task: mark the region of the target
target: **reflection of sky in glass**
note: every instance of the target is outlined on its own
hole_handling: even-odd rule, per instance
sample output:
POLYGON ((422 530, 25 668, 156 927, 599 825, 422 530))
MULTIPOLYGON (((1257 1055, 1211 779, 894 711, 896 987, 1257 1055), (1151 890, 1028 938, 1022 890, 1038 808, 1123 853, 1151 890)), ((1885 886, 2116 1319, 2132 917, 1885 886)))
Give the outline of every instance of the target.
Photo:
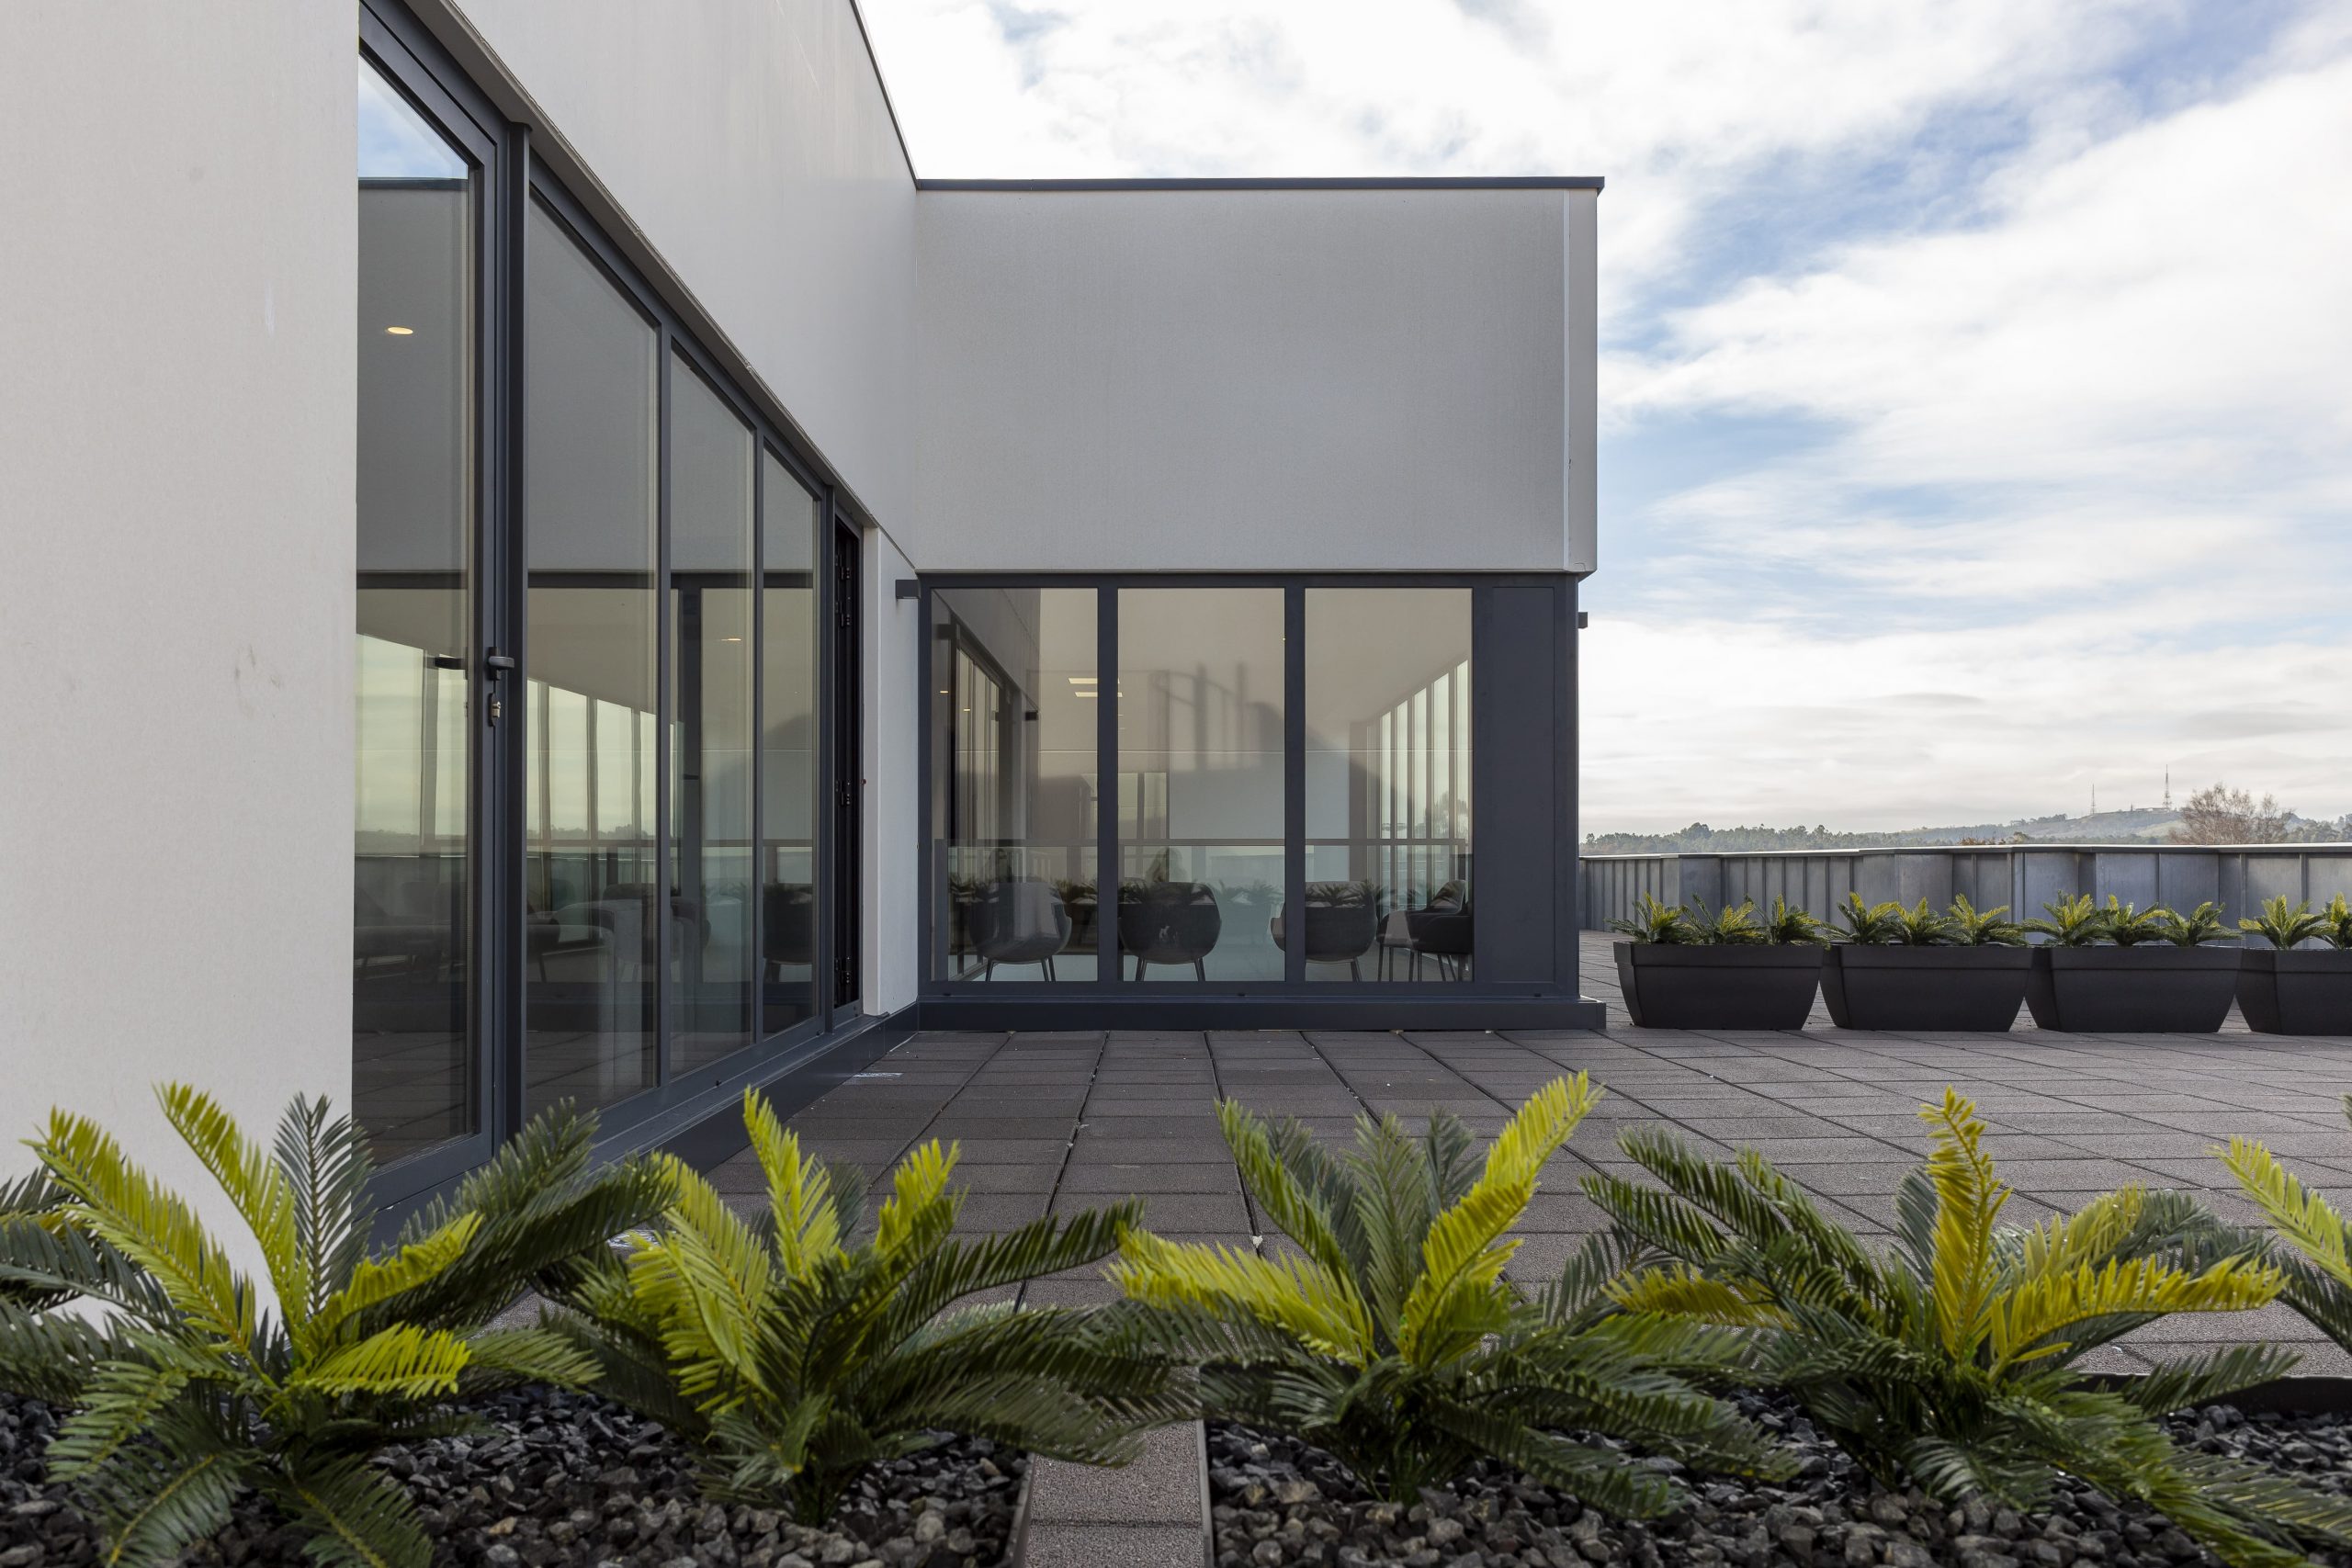
POLYGON ((463 178, 468 173, 467 165, 410 103, 364 59, 358 63, 357 134, 357 175, 362 178, 463 178))

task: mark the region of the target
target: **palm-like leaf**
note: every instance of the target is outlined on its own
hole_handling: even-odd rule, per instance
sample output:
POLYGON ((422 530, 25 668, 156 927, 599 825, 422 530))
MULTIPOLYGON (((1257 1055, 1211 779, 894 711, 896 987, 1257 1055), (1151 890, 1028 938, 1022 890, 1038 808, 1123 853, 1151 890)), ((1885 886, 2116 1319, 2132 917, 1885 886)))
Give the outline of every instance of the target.
POLYGON ((1139 1326, 1174 1359, 1199 1362, 1202 1404, 1213 1414, 1290 1432, 1332 1451, 1368 1483, 1403 1500, 1488 1456, 1624 1513, 1657 1513, 1677 1497, 1668 1481, 1609 1451, 1561 1440, 1560 1428, 1597 1429, 1639 1438, 1706 1467, 1771 1472, 1781 1464, 1752 1428, 1682 1377, 1727 1373, 1741 1353, 1728 1336, 1650 1315, 1618 1312, 1602 1292, 1619 1260, 1605 1245, 1580 1252, 1539 1302, 1504 1276, 1517 1244, 1508 1235, 1536 1190, 1542 1170, 1599 1096, 1582 1075, 1548 1084, 1522 1106, 1478 1161, 1466 1126, 1442 1115, 1416 1140, 1393 1118, 1360 1120, 1354 1150, 1343 1156, 1321 1147, 1295 1122, 1269 1126, 1229 1102, 1219 1112, 1243 1180, 1261 1208, 1302 1250, 1272 1255, 1129 1235, 1113 1276, 1148 1313, 1139 1326))
MULTIPOLYGON (((2339 1345, 2352 1348, 2352 1224, 2323 1192, 2307 1187, 2281 1165, 2262 1142, 2233 1136, 2225 1149, 2215 1150, 2246 1195, 2262 1210, 2270 1225, 2272 1235, 2235 1235, 2232 1240, 2266 1250, 2285 1279, 2280 1298, 2339 1345)), ((2348 1121, 2352 1121, 2352 1094, 2340 1102, 2348 1121)))
POLYGON ((578 1344, 548 1329, 489 1331, 488 1321, 539 1271, 582 1271, 566 1248, 604 1247, 603 1220, 633 1215, 667 1179, 630 1166, 591 1176, 584 1168, 592 1125, 563 1113, 538 1122, 463 1191, 486 1208, 437 1206, 412 1222, 389 1254, 368 1256, 375 1214, 365 1195, 370 1170, 360 1129, 322 1102, 297 1098, 266 1149, 209 1096, 175 1084, 158 1091, 165 1115, 246 1223, 266 1269, 266 1286, 242 1276, 188 1204, 129 1161, 115 1140, 85 1120, 55 1112, 34 1147, 45 1171, 42 1211, 0 1217, 0 1282, 41 1302, 81 1293, 116 1311, 98 1327, 0 1299, 0 1381, 79 1403, 51 1450, 52 1464, 107 1530, 109 1562, 167 1562, 220 1527, 240 1491, 259 1488, 311 1536, 306 1548, 319 1561, 405 1568, 430 1556, 407 1495, 365 1462, 380 1444, 457 1429, 465 1419, 435 1408, 449 1396, 524 1378, 579 1382, 599 1369, 578 1344))
POLYGON ((544 1281, 570 1315, 547 1320, 545 1330, 603 1370, 602 1392, 671 1425, 704 1446, 708 1483, 719 1495, 771 1504, 781 1496, 804 1521, 821 1522, 865 1466, 925 1447, 940 1428, 996 1438, 1036 1453, 1086 1462, 1116 1462, 1131 1454, 1135 1431, 1185 1410, 1169 1359, 1109 1311, 989 1307, 942 1312, 968 1295, 1102 1259, 1140 1218, 1133 1203, 1067 1218, 1048 1217, 1005 1235, 968 1244, 953 1236, 962 1196, 950 1186, 956 1155, 933 1142, 913 1152, 897 1168, 872 1240, 853 1246, 856 1187, 808 1155, 757 1094, 745 1095, 745 1122, 765 1179, 770 1210, 761 1224, 742 1220, 699 1174, 674 1163, 664 1168, 671 1196, 658 1234, 637 1236, 626 1262, 584 1258, 544 1281))
POLYGON ((2070 1367, 2084 1351, 2166 1313, 2241 1311, 2274 1300, 2289 1280, 2179 1195, 2125 1190, 2023 1232, 1999 1224, 2008 1192, 1982 1145, 1984 1128, 1970 1102, 1951 1091, 1920 1111, 1933 1132, 1933 1154, 1897 1192, 1897 1246, 1868 1253, 1753 1152, 1722 1166, 1657 1134, 1627 1134, 1622 1146, 1659 1185, 1590 1177, 1586 1189, 1610 1213, 1620 1247, 1637 1265, 1610 1291, 1628 1309, 1682 1316, 1746 1336, 1758 1380, 1788 1390, 1884 1483, 1916 1483, 1946 1501, 1982 1493, 2023 1508, 2045 1495, 2060 1472, 2155 1506, 2236 1568, 2293 1561, 2296 1540, 2342 1539, 2352 1508, 2282 1480, 2255 1487, 2233 1470, 2218 1486, 2204 1457, 2175 1449, 2151 1416, 2276 1377, 2293 1357, 2267 1347, 2209 1355, 2161 1370, 2129 1393, 2087 1389, 2070 1367))

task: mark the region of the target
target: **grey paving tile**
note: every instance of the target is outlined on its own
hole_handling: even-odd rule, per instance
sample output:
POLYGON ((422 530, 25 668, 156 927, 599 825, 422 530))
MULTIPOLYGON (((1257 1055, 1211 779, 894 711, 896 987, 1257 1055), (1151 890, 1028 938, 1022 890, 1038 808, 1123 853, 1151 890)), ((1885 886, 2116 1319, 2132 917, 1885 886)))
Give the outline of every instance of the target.
POLYGON ((1025 1557, 1030 1568, 1199 1568, 1204 1550, 1201 1526, 1128 1526, 1091 1523, 1033 1527, 1025 1557))
POLYGON ((1157 1233, 1212 1233, 1225 1240, 1245 1238, 1250 1234, 1249 1215, 1238 1190, 1224 1193, 1168 1192, 1123 1194, 1062 1192, 1054 1201, 1054 1213, 1068 1213, 1100 1206, 1114 1197, 1137 1196, 1145 1205, 1144 1224, 1157 1233))
POLYGON ((1080 1162, 1074 1160, 1061 1177, 1059 1190, 1073 1193, 1214 1193, 1238 1192, 1238 1171, 1230 1161, 1183 1163, 1156 1161, 1140 1163, 1080 1162))
POLYGON ((1174 1525, 1198 1531, 1201 1506, 1200 1432, 1195 1423, 1159 1428, 1145 1437, 1142 1453, 1128 1465, 1114 1469, 1049 1461, 1038 1461, 1032 1483, 1031 1502, 1033 1528, 1047 1523, 1103 1523, 1122 1525, 1174 1525))

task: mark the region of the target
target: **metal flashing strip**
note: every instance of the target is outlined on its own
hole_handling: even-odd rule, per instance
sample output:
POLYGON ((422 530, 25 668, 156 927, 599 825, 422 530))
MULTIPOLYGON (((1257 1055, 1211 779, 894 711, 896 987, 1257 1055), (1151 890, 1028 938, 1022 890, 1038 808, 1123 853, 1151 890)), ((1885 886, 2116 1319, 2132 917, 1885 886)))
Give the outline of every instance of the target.
POLYGON ((1576 190, 1601 191, 1606 182, 1601 175, 1529 175, 1525 176, 1365 176, 975 179, 916 178, 916 190, 922 192, 961 193, 1020 192, 1049 193, 1182 192, 1185 191, 1576 190))

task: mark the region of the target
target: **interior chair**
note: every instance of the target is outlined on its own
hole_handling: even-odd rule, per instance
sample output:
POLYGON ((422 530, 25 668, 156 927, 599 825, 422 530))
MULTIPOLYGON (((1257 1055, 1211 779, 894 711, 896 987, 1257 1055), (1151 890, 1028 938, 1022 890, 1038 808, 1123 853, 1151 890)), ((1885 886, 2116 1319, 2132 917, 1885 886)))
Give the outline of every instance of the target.
POLYGON ((1418 980, 1421 958, 1430 957, 1442 978, 1460 980, 1468 978, 1474 948, 1474 915, 1464 889, 1442 905, 1434 897, 1429 908, 1407 913, 1407 921, 1412 947, 1411 976, 1418 980))
MULTIPOLYGON (((1360 960, 1373 946, 1378 936, 1378 912, 1373 902, 1361 895, 1318 897, 1310 891, 1305 908, 1306 958, 1309 964, 1348 964, 1352 979, 1362 980, 1360 960)), ((1278 914, 1270 927, 1276 950, 1285 951, 1285 921, 1278 914)))
POLYGON ((1223 920, 1213 890, 1199 882, 1155 882, 1121 889, 1118 919, 1122 951, 1136 956, 1136 979, 1142 980, 1148 965, 1192 964, 1199 979, 1205 980, 1204 957, 1217 944, 1223 920))
POLYGON ((814 888, 805 884, 766 884, 762 890, 762 942, 764 979, 781 980, 784 965, 808 966, 814 965, 815 908, 814 888))
POLYGON ((967 914, 967 929, 983 962, 982 980, 991 979, 997 964, 1039 964, 1043 979, 1055 981, 1054 958, 1069 942, 1072 920, 1063 899, 1051 886, 1031 878, 992 882, 980 889, 967 914))

